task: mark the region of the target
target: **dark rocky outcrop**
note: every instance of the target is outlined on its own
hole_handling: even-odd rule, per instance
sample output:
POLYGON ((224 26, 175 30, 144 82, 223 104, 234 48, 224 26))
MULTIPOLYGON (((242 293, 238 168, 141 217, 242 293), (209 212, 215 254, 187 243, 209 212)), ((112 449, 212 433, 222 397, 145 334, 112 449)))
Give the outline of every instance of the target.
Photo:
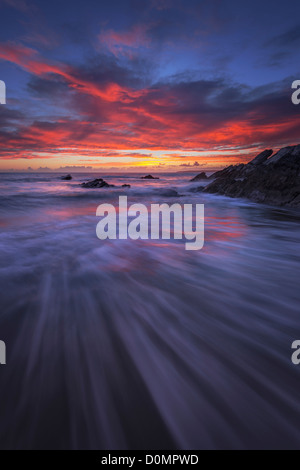
POLYGON ((279 162, 281 159, 293 151, 295 147, 286 147, 281 149, 271 158, 267 161, 266 160, 265 165, 268 165, 279 162))
POLYGON ((262 152, 257 156, 249 163, 252 165, 259 165, 263 163, 273 154, 273 150, 269 149, 266 150, 262 152))
POLYGON ((195 193, 199 192, 203 192, 205 188, 205 186, 198 186, 193 188, 192 189, 191 187, 190 192, 195 193))
POLYGON ((143 179, 152 180, 159 179, 159 177, 153 177, 153 176, 149 174, 150 175, 147 175, 140 178, 143 179))
POLYGON ((213 181, 204 190, 204 192, 221 194, 231 197, 244 197, 254 201, 274 205, 294 207, 300 207, 300 145, 283 148, 271 157, 273 151, 269 150, 264 151, 248 164, 243 164, 235 166, 231 166, 212 175, 213 181))
POLYGON ((123 183, 122 188, 131 188, 131 185, 129 184, 124 184, 123 183))
POLYGON ((62 175, 61 180, 67 181, 72 180, 72 176, 69 174, 65 176, 63 176, 62 175))
POLYGON ((194 182, 206 180, 208 179, 206 174, 205 172, 201 172, 201 173, 197 175, 189 181, 194 182))
POLYGON ((239 167, 241 167, 240 168, 244 166, 242 163, 241 165, 235 166, 231 165, 231 166, 225 168, 225 169, 218 171, 211 175, 208 179, 210 180, 214 180, 220 177, 224 177, 230 175, 232 171, 233 171, 239 167))
POLYGON ((111 185, 109 184, 101 178, 84 183, 83 183, 80 185, 84 188, 94 189, 97 188, 105 188, 114 187, 114 185, 111 185))

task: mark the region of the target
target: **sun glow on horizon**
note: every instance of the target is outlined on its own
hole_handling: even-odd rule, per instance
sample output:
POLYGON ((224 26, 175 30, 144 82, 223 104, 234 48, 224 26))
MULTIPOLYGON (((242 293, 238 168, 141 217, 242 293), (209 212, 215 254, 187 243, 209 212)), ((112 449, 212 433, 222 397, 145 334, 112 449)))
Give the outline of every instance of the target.
POLYGON ((132 149, 128 150, 112 149, 80 149, 62 148, 46 152, 33 152, 29 155, 20 154, 18 157, 12 156, 0 161, 0 171, 68 171, 81 171, 85 170, 90 171, 103 169, 115 171, 119 170, 131 172, 135 169, 146 169, 153 171, 197 171, 201 169, 209 171, 214 171, 229 165, 249 161, 254 155, 260 151, 259 147, 250 150, 244 149, 232 149, 212 150, 211 152, 207 150, 190 150, 186 152, 181 150, 151 149, 132 149))

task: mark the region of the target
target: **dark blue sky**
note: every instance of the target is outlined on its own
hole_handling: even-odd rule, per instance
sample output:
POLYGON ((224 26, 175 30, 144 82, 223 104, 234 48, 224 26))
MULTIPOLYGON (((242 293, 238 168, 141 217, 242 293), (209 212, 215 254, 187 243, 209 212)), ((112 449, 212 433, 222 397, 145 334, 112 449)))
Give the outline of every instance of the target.
POLYGON ((298 143, 300 106, 291 105, 291 82, 300 78, 300 2, 293 0, 239 2, 235 0, 187 1, 152 0, 148 1, 82 1, 0 0, 1 27, 0 34, 0 79, 7 83, 7 106, 0 106, 0 167, 4 169, 46 166, 52 168, 70 165, 115 168, 149 166, 169 169, 192 165, 215 167, 249 158, 261 148, 268 146, 275 148, 287 144, 298 143))

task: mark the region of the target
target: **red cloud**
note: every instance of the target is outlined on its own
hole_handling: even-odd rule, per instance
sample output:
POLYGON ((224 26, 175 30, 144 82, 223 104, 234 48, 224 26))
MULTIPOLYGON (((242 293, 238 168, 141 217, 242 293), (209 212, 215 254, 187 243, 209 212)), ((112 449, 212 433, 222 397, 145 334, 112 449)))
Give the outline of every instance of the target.
POLYGON ((116 83, 109 83, 104 86, 100 86, 90 81, 82 79, 76 74, 76 70, 70 66, 58 63, 51 63, 41 58, 35 50, 19 44, 9 43, 4 44, 0 44, 0 58, 16 64, 20 66, 29 72, 38 76, 53 74, 60 76, 65 79, 69 87, 74 89, 79 92, 91 95, 100 98, 105 101, 111 102, 118 101, 126 103, 130 103, 137 98, 143 95, 144 91, 137 91, 122 87, 116 83))
MULTIPOLYGON (((15 63, 32 74, 51 80, 53 75, 59 77, 72 90, 73 108, 76 112, 76 119, 62 118, 55 121, 35 122, 27 126, 21 125, 13 132, 3 130, 0 134, 1 154, 3 158, 10 158, 13 153, 29 158, 37 152, 45 152, 49 155, 89 155, 90 150, 99 151, 99 158, 105 158, 102 149, 132 150, 137 149, 166 150, 217 150, 235 147, 250 147, 249 158, 253 153, 253 142, 258 147, 297 143, 299 138, 300 115, 287 97, 279 97, 278 102, 282 109, 273 104, 277 96, 268 96, 261 101, 249 100, 237 105, 239 110, 222 108, 220 103, 210 102, 206 99, 211 90, 218 92, 218 85, 214 83, 199 82, 162 85, 136 90, 110 80, 100 83, 89 75, 70 65, 44 59, 35 50, 19 44, 6 43, 0 45, 0 58, 15 63)), ((123 38, 123 44, 135 44, 135 35, 123 38)), ((178 159, 174 158, 174 162, 181 163, 178 159)))
POLYGON ((119 32, 110 29, 102 32, 99 36, 99 40, 101 45, 105 46, 110 52, 117 56, 120 54, 128 54, 142 46, 145 47, 149 47, 150 43, 150 39, 147 35, 147 31, 148 27, 144 25, 138 25, 134 27, 129 31, 119 32))

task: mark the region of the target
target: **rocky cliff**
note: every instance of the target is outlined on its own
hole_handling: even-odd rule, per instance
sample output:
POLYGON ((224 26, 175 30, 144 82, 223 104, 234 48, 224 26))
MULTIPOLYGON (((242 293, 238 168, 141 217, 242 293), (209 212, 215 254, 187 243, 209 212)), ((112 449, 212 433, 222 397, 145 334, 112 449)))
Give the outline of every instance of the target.
POLYGON ((258 155, 254 160, 247 164, 243 164, 228 167, 212 175, 213 181, 204 190, 204 192, 221 194, 231 197, 244 197, 256 202, 282 206, 296 207, 300 207, 300 145, 283 148, 278 152, 273 155, 273 150, 266 150, 258 155))

